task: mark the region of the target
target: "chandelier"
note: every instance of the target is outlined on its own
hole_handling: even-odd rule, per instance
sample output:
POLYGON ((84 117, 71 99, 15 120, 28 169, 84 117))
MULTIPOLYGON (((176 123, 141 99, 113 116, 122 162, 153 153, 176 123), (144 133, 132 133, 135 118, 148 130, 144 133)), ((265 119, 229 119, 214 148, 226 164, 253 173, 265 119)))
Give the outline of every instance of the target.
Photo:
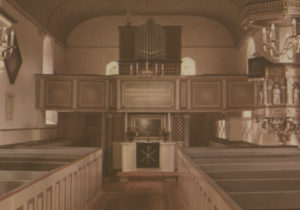
POLYGON ((297 22, 295 18, 292 18, 291 23, 292 28, 292 32, 291 35, 286 38, 281 49, 280 48, 277 44, 279 42, 276 36, 276 26, 273 22, 268 28, 264 27, 262 30, 263 38, 263 50, 270 55, 273 59, 277 60, 281 57, 279 56, 287 55, 288 59, 293 59, 293 58, 296 54, 300 54, 300 34, 296 34, 297 22))
POLYGON ((0 43, 0 60, 4 60, 11 55, 16 47, 15 44, 15 34, 14 30, 10 30, 6 27, 0 27, 0 36, 1 34, 0 43))

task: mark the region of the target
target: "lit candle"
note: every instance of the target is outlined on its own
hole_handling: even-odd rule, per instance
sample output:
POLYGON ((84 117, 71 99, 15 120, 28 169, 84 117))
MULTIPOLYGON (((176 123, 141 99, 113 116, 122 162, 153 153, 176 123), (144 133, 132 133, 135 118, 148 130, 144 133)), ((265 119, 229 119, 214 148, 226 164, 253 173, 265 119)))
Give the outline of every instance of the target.
POLYGON ((267 37, 266 30, 265 26, 262 30, 263 38, 263 43, 266 43, 267 37))
POLYGON ((2 39, 3 41, 6 31, 6 27, 3 27, 2 30, 2 39))
POLYGON ((292 21, 292 34, 293 36, 296 35, 296 25, 297 23, 295 18, 293 18, 292 21))
POLYGON ((14 46, 14 34, 15 36, 14 30, 11 30, 10 39, 10 46, 14 46))
POLYGON ((275 40, 275 24, 273 24, 275 23, 271 24, 271 31, 270 36, 272 37, 270 37, 272 41, 275 40))

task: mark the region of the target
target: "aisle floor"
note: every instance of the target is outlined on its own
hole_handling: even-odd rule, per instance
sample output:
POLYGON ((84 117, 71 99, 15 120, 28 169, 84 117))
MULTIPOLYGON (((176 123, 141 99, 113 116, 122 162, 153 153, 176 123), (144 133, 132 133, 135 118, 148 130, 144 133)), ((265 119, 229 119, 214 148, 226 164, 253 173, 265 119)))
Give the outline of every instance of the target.
POLYGON ((120 183, 116 180, 112 179, 107 179, 104 183, 103 192, 101 196, 92 210, 185 210, 182 198, 179 191, 176 181, 130 181, 126 183, 120 183))

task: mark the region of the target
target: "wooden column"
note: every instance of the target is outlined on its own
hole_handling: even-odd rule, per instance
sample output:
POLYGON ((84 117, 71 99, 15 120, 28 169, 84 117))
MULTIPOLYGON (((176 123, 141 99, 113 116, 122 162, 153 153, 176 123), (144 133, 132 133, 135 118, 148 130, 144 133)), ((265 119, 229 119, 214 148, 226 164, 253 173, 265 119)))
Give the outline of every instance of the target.
POLYGON ((113 127, 112 122, 113 114, 111 113, 107 113, 105 119, 106 117, 106 135, 104 153, 104 164, 106 168, 109 172, 112 168, 112 125, 113 127))
POLYGON ((190 124, 189 126, 190 122, 190 114, 185 114, 184 117, 184 146, 186 147, 190 146, 190 124))

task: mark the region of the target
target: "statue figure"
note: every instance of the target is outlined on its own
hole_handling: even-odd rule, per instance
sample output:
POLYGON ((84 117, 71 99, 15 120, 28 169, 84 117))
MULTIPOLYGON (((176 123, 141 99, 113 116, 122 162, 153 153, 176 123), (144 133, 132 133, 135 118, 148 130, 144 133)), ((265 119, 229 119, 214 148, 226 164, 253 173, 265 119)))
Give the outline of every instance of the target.
POLYGON ((274 83, 272 89, 272 100, 273 104, 275 104, 276 105, 281 104, 281 88, 279 83, 274 83))
POLYGON ((294 83, 293 86, 293 104, 299 104, 300 89, 298 81, 297 83, 294 83))
POLYGON ((264 104, 264 93, 263 86, 260 86, 259 93, 259 104, 262 105, 264 104))

